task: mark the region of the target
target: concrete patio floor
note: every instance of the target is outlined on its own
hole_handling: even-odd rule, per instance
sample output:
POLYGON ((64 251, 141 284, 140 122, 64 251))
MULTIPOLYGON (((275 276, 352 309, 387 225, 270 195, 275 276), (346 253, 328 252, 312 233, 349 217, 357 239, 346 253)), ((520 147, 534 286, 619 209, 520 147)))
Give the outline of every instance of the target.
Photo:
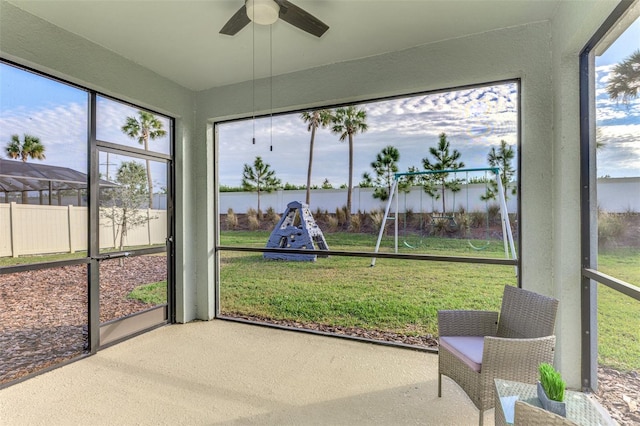
MULTIPOLYGON (((300 425, 350 425, 367 424, 390 425, 477 425, 478 411, 463 392, 447 378, 443 379, 443 398, 437 398, 437 355, 404 349, 217 320, 163 327, 103 350, 97 354, 4 389, 0 390, 0 425, 209 425, 215 424, 300 425)), ((493 425, 493 409, 485 413, 485 425, 493 425)))

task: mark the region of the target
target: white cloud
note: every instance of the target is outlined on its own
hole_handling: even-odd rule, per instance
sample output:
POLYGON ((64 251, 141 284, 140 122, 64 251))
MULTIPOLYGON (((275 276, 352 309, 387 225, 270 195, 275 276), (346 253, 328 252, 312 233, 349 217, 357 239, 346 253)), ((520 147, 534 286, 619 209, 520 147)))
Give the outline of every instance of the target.
MULTIPOLYGON (((370 171, 370 163, 375 159, 375 155, 386 145, 392 145, 398 148, 401 154, 399 165, 401 170, 405 170, 410 166, 422 167, 422 158, 428 155, 428 148, 438 142, 440 132, 445 132, 452 147, 463 153, 462 159, 468 167, 487 167, 486 157, 490 147, 499 145, 501 138, 514 146, 517 141, 517 89, 515 83, 497 86, 409 97, 371 103, 359 106, 366 109, 369 128, 367 132, 354 136, 354 185, 360 181, 363 172, 370 171)), ((283 117, 273 118, 273 131, 269 131, 269 118, 256 120, 256 145, 251 144, 253 129, 252 121, 227 123, 220 125, 220 145, 221 159, 218 172, 222 184, 236 186, 240 184, 243 163, 252 163, 255 156, 261 155, 283 181, 295 184, 303 184, 306 180, 310 135, 301 119, 295 113, 283 117), (274 152, 269 151, 269 143, 273 140, 274 152)), ((340 143, 337 135, 332 134, 328 129, 318 129, 315 142, 312 183, 319 186, 326 177, 335 186, 348 182, 348 142, 340 143)))
POLYGON ((640 124, 631 124, 627 125, 619 125, 602 127, 599 141, 605 145, 597 151, 597 160, 598 176, 607 175, 613 177, 623 177, 640 176, 640 124))
POLYGON ((5 111, 0 117, 0 140, 8 142, 13 134, 18 134, 22 140, 24 133, 38 137, 45 147, 46 163, 56 165, 71 167, 78 162, 78 158, 83 158, 86 163, 87 141, 87 117, 86 106, 75 103, 64 105, 59 105, 49 108, 43 107, 36 109, 29 109, 22 107, 9 111, 5 111))

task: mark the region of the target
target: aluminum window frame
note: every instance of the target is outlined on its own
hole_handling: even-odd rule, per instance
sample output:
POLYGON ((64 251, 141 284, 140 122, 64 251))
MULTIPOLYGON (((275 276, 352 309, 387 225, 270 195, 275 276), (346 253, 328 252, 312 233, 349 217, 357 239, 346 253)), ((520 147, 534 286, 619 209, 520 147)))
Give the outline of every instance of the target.
POLYGON ((595 52, 599 43, 606 39, 619 22, 631 8, 635 0, 622 0, 583 48, 579 55, 580 117, 580 161, 581 255, 581 334, 581 378, 583 391, 596 391, 598 386, 597 375, 597 357, 598 353, 597 340, 597 287, 598 283, 640 301, 640 289, 626 282, 599 272, 597 268, 597 219, 594 207, 597 207, 595 140, 595 52))
MULTIPOLYGON (((0 389, 4 388, 52 370, 88 356, 107 346, 100 346, 99 289, 99 267, 98 263, 101 258, 98 245, 99 221, 98 201, 99 186, 98 155, 99 151, 106 151, 124 153, 140 158, 166 162, 168 175, 167 212, 169 219, 167 225, 167 243, 165 247, 142 249, 135 252, 140 255, 167 252, 167 278, 169 285, 167 290, 167 323, 176 323, 176 297, 175 234, 176 225, 175 210, 175 127, 175 117, 110 96, 10 60, 0 56, 0 63, 79 90, 86 93, 87 105, 87 150, 86 154, 88 181, 87 193, 89 214, 86 231, 88 239, 86 256, 72 259, 5 266, 0 266, 0 275, 83 264, 87 266, 88 349, 85 353, 66 361, 31 373, 17 380, 0 385, 0 389), (97 118, 96 114, 97 96, 160 115, 169 120, 169 154, 145 150, 97 140, 97 118)), ((136 333, 126 338, 134 337, 141 333, 136 333)), ((111 257, 119 254, 111 253, 111 257)))
MULTIPOLYGON (((384 97, 366 98, 355 102, 325 105, 319 105, 302 109, 295 109, 276 112, 272 116, 296 114, 313 109, 333 109, 342 107, 428 95, 433 95, 455 91, 459 91, 505 84, 515 84, 517 88, 517 120, 516 124, 517 138, 516 147, 517 151, 516 172, 517 188, 517 259, 501 259, 481 257, 447 256, 424 254, 406 254, 375 252, 365 252, 330 250, 303 250, 275 248, 261 248, 220 245, 220 219, 219 202, 220 188, 217 164, 220 160, 218 125, 228 123, 252 119, 269 117, 269 114, 258 115, 252 114, 237 118, 212 122, 214 138, 214 155, 213 162, 215 173, 213 190, 214 194, 212 207, 215 224, 213 228, 214 246, 214 271, 215 276, 214 295, 214 318, 224 320, 255 323, 255 322, 227 317, 220 314, 220 252, 277 253, 291 253, 357 257, 368 258, 407 259, 417 261, 429 261, 510 266, 517 267, 516 286, 522 288, 522 260, 523 254, 521 225, 523 218, 521 206, 522 202, 521 192, 522 146, 522 78, 505 79, 425 91, 413 92, 384 97)), ((365 339, 369 342, 395 346, 407 346, 401 344, 365 339)), ((356 337, 330 334, 332 336, 356 340, 364 340, 356 337)), ((284 328, 276 324, 256 323, 260 325, 276 328, 284 328)), ((296 329, 294 331, 315 333, 311 330, 296 329)))

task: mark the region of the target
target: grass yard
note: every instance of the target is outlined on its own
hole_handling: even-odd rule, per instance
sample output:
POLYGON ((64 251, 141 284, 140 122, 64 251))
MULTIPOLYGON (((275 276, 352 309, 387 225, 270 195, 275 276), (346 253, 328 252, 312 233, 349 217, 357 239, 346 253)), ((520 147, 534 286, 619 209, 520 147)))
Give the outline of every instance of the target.
MULTIPOLYGON (((341 257, 320 258, 317 262, 288 262, 264 260, 260 254, 231 252, 223 252, 221 274, 221 304, 223 312, 261 316, 275 319, 320 323, 333 326, 357 327, 380 330, 409 335, 437 334, 436 312, 441 309, 486 309, 499 310, 504 284, 516 285, 514 267, 485 265, 387 259, 377 259, 376 266, 371 268, 369 258, 341 257)), ((430 243, 428 253, 503 257, 501 242, 479 253, 469 247, 466 240, 433 239, 430 243)), ((331 249, 370 252, 375 245, 376 235, 337 233, 324 235, 331 249)), ((268 237, 268 232, 235 231, 222 234, 221 244, 263 247, 268 237)), ((393 240, 388 237, 380 251, 393 251, 393 240)), ((402 246, 401 252, 418 252, 402 246)), ((422 246, 420 252, 425 253, 426 247, 422 246)))
MULTIPOLYGON (((428 334, 437 335, 437 311, 441 309, 472 309, 499 310, 503 285, 516 285, 514 268, 505 266, 385 259, 377 259, 376 266, 371 268, 369 258, 341 257, 320 258, 315 262, 289 262, 264 260, 260 254, 224 251, 221 255, 221 309, 223 313, 251 315, 281 320, 388 331, 411 336, 428 334)), ((640 302, 599 285, 599 331, 600 363, 623 370, 640 370, 640 302)), ((416 250, 409 249, 400 241, 400 252, 466 256, 504 257, 502 242, 492 243, 486 250, 478 251, 471 249, 466 240, 430 238, 416 250)), ((376 235, 336 233, 324 235, 329 246, 333 250, 372 251, 375 245, 376 235)), ((640 260, 640 250, 624 258, 615 253, 599 262, 604 272, 608 268, 621 278, 637 276, 640 260)), ((265 247, 269 232, 228 231, 221 234, 221 244, 227 246, 265 247)), ((393 252, 393 240, 386 237, 381 251, 393 252)))
MULTIPOLYGON (((598 284, 598 320, 599 360, 601 364, 624 370, 640 370, 640 302, 600 284, 598 284)), ((640 286, 640 249, 628 249, 610 249, 600 252, 598 258, 598 268, 601 272, 614 276, 634 285, 640 286)))
POLYGON ((145 284, 137 287, 127 295, 127 299, 133 299, 138 300, 144 303, 156 305, 165 304, 167 303, 167 281, 154 282, 156 283, 145 284))
POLYGON ((87 257, 87 251, 79 251, 74 253, 61 253, 57 254, 35 255, 15 257, 0 257, 0 267, 21 265, 26 264, 33 264, 38 263, 60 261, 77 259, 87 257))
MULTIPOLYGON (((221 256, 221 309, 223 313, 251 315, 275 319, 386 331, 413 336, 430 334, 437 335, 437 311, 441 309, 476 309, 499 310, 503 285, 517 285, 513 267, 488 265, 384 259, 377 259, 376 266, 371 268, 369 258, 343 257, 320 258, 317 262, 297 262, 265 261, 260 254, 224 251, 221 256)), ((640 302, 599 284, 598 302, 599 363, 622 370, 640 370, 640 302)), ((482 257, 504 258, 502 241, 493 241, 485 250, 475 250, 463 239, 409 237, 399 239, 399 252, 482 257)), ((598 256, 599 270, 640 287, 640 249, 602 249, 598 256)), ((368 252, 374 251, 377 235, 328 232, 325 236, 330 249, 368 252)), ((223 231, 220 244, 227 246, 263 247, 269 236, 269 231, 223 231)), ((134 290, 128 297, 156 304, 166 303, 166 282, 146 284, 134 290)), ((83 251, 77 253, 0 259, 0 266, 72 259, 87 256, 83 251)), ((383 239, 380 252, 393 252, 393 238, 388 236, 383 239)), ((473 241, 475 247, 485 247, 486 241, 473 241)))

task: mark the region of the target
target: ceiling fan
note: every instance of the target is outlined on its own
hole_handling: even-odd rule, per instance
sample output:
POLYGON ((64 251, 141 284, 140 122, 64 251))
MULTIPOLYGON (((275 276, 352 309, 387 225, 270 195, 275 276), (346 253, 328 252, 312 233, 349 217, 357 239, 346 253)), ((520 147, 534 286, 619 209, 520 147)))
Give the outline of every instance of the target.
POLYGON ((330 27, 306 11, 286 0, 245 0, 245 4, 233 15, 220 31, 221 34, 233 36, 252 21, 257 24, 264 25, 270 25, 280 19, 300 29, 317 37, 321 37, 330 27))

